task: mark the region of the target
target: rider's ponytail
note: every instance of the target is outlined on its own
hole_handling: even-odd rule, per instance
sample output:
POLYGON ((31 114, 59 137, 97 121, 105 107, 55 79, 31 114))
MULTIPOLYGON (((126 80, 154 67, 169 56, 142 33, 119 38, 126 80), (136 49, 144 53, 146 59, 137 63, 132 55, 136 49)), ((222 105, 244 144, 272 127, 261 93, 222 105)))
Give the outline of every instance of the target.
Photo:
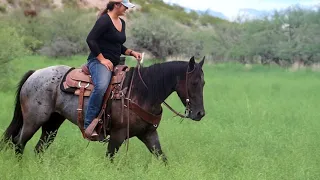
POLYGON ((108 13, 108 11, 112 11, 114 8, 115 4, 118 4, 120 2, 109 2, 106 7, 102 12, 100 15, 101 16, 108 13))

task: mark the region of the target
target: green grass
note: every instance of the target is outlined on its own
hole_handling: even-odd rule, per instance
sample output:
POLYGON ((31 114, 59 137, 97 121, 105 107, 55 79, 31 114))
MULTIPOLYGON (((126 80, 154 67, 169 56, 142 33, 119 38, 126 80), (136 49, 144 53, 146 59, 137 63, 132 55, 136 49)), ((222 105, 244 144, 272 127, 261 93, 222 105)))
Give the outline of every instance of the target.
MULTIPOLYGON (((239 64, 220 64, 218 65, 205 65, 204 69, 206 82, 204 93, 206 116, 199 122, 174 118, 172 113, 165 108, 164 115, 159 128, 160 141, 163 149, 169 160, 169 165, 165 166, 150 154, 143 144, 135 138, 130 140, 128 153, 124 144, 112 165, 105 157, 106 145, 91 142, 86 149, 87 142, 81 138, 78 128, 67 121, 60 129, 55 142, 50 147, 41 160, 33 154, 33 149, 39 137, 39 132, 31 139, 26 147, 22 162, 16 160, 12 151, 0 152, 0 169, 1 179, 118 179, 240 179, 247 180, 268 179, 272 180, 279 179, 320 179, 320 120, 319 107, 320 73, 308 71, 291 72, 285 69, 274 67, 253 66, 250 70, 239 64)), ((35 69, 57 64, 65 64, 73 66, 79 66, 85 61, 85 57, 79 56, 70 59, 52 60, 41 57, 27 57, 13 62, 16 66, 17 71, 11 81, 17 82, 23 73, 30 69, 35 69)), ((13 90, 0 94, 1 104, 0 133, 2 133, 8 125, 12 116, 14 95, 13 90)), ((167 101, 177 109, 183 110, 181 102, 177 101, 177 97, 174 93, 167 101)), ((134 62, 129 63, 134 66, 134 62)))

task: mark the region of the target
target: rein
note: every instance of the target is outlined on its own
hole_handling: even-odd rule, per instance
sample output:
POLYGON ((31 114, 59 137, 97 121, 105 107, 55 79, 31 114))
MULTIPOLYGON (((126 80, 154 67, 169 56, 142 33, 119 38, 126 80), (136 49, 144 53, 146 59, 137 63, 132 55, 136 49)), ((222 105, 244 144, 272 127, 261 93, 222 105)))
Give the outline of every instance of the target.
MULTIPOLYGON (((129 138, 130 140, 129 130, 130 124, 129 126, 130 118, 130 103, 131 99, 130 99, 132 87, 133 86, 133 82, 136 70, 137 68, 138 70, 138 71, 140 78, 145 86, 147 87, 145 83, 142 79, 140 72, 140 70, 139 70, 141 66, 140 62, 138 60, 136 68, 134 69, 133 74, 131 78, 130 85, 127 98, 127 110, 128 108, 127 113, 127 138, 126 149, 126 153, 128 152, 129 146, 129 138)), ((122 118, 121 118, 123 122, 123 112, 122 114, 122 118)), ((122 106, 124 106, 124 103, 122 103, 122 106)), ((122 100, 124 98, 123 96, 122 100)), ((123 110, 123 107, 122 108, 123 110)))

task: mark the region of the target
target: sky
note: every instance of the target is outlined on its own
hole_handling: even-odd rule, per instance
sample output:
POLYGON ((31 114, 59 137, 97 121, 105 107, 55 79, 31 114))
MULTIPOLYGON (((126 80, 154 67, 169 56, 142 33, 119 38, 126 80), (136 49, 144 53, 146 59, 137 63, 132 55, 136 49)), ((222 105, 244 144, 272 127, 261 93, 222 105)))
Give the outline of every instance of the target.
POLYGON ((239 9, 248 8, 250 8, 260 10, 266 10, 281 9, 289 7, 289 6, 297 4, 309 6, 316 6, 320 5, 320 0, 164 0, 164 2, 169 3, 175 3, 183 7, 190 8, 196 10, 204 10, 211 9, 215 11, 221 12, 229 18, 231 18, 235 17, 238 13, 239 9))

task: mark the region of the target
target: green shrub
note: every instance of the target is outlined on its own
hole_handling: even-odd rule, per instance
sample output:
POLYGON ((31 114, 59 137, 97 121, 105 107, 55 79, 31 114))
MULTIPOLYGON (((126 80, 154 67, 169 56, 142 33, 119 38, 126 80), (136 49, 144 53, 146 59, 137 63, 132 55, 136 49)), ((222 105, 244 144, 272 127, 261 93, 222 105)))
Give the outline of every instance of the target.
POLYGON ((23 39, 23 43, 25 47, 26 48, 32 52, 32 53, 36 53, 43 45, 43 42, 35 37, 33 36, 24 36, 23 39))
POLYGON ((48 28, 47 31, 49 36, 47 41, 43 48, 39 52, 42 54, 49 55, 53 57, 57 57, 73 55, 78 54, 84 54, 88 53, 88 47, 86 42, 86 38, 88 34, 95 22, 97 17, 92 13, 86 11, 75 9, 66 9, 53 12, 50 18, 48 18, 47 23, 48 28), (66 47, 66 45, 70 45, 70 47, 66 47), (51 50, 53 52, 48 52, 51 50))
POLYGON ((58 38, 51 43, 46 46, 43 47, 40 51, 41 54, 51 57, 56 57, 54 58, 61 57, 65 57, 74 55, 78 54, 77 49, 77 44, 66 39, 57 37, 58 38))
MULTIPOLYGON (((24 48, 23 42, 21 38, 19 36, 15 28, 10 27, 5 24, 1 24, 5 26, 1 28, 0 29, 0 64, 1 68, 0 69, 0 73, 1 77, 9 77, 10 73, 12 73, 12 70, 10 62, 11 61, 16 58, 21 57, 27 54, 27 52, 24 48)), ((8 87, 9 84, 10 86, 9 79, 7 78, 1 78, 0 83, 0 90, 3 90, 3 87, 8 87)))
POLYGON ((12 60, 17 57, 22 56, 28 52, 24 49, 23 41, 19 36, 15 28, 7 26, 4 26, 6 27, 0 28, 0 64, 6 64, 12 60))
POLYGON ((45 42, 49 40, 49 33, 47 23, 48 22, 46 17, 45 17, 40 16, 32 18, 23 16, 23 12, 16 10, 4 17, 4 21, 6 21, 10 26, 15 28, 16 29, 18 34, 23 41, 25 48, 29 51, 33 53, 35 53, 43 46, 45 42))
POLYGON ((174 11, 171 13, 174 18, 175 19, 179 22, 183 24, 188 26, 192 26, 194 22, 192 18, 190 18, 190 16, 184 11, 174 11))
POLYGON ((201 44, 197 41, 192 41, 190 37, 190 33, 188 32, 188 28, 177 24, 175 21, 166 16, 160 16, 156 14, 152 14, 154 15, 142 16, 135 19, 131 28, 130 28, 134 43, 143 48, 149 51, 157 58, 164 59, 168 56, 185 55, 193 55, 201 51, 201 44))
POLYGON ((35 54, 40 53, 40 54, 49 55, 53 57, 66 56, 77 54, 87 54, 89 50, 86 42, 86 38, 97 18, 95 13, 85 10, 70 8, 65 8, 63 9, 39 12, 37 17, 32 18, 24 16, 22 10, 16 10, 9 14, 2 17, 4 22, 7 22, 8 25, 15 28, 23 43, 26 49, 35 54), (69 48, 65 47, 66 43, 72 46, 69 48), (52 50, 52 52, 48 51, 52 50))

